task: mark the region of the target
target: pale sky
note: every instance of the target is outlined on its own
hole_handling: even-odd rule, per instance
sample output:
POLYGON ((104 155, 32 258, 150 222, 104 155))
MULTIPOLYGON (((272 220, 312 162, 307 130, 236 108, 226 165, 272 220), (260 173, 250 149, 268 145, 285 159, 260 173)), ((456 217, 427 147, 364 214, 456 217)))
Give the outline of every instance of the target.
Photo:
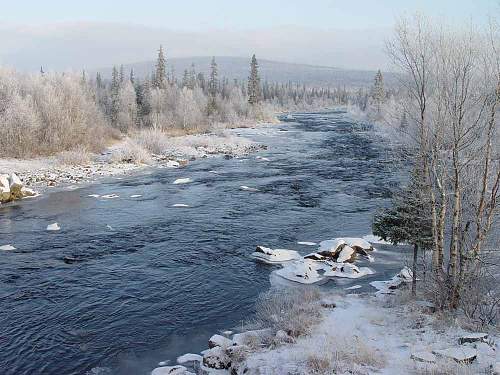
POLYGON ((114 64, 151 60, 160 42, 173 57, 225 55, 230 56, 247 56, 257 52, 261 58, 292 62, 363 69, 375 69, 384 65, 383 47, 385 39, 390 33, 396 16, 421 12, 438 19, 443 18, 452 23, 485 23, 489 13, 500 14, 500 0, 244 0, 4 0, 0 0, 0 64, 31 70, 42 64, 52 69, 92 68, 114 64))
POLYGON ((244 1, 226 0, 81 0, 0 0, 1 8, 0 21, 22 25, 82 21, 93 21, 130 23, 181 30, 200 30, 208 28, 258 28, 290 25, 323 28, 332 28, 353 29, 391 26, 395 16, 404 12, 412 13, 419 11, 436 16, 446 16, 458 21, 468 21, 471 17, 477 20, 484 19, 487 12, 499 7, 498 0, 340 0, 250 0, 244 1))

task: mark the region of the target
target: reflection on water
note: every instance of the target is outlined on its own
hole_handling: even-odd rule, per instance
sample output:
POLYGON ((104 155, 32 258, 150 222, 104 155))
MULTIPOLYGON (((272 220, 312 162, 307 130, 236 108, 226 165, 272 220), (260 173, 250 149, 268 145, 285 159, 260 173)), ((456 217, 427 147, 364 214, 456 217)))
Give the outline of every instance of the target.
MULTIPOLYGON (((208 337, 216 331, 234 327, 251 312, 257 295, 269 287, 269 275, 273 267, 255 263, 248 257, 256 245, 296 249, 305 254, 313 249, 296 241, 316 241, 337 236, 357 236, 370 233, 371 214, 387 201, 388 189, 399 179, 388 170, 384 145, 371 130, 359 130, 340 112, 315 114, 298 114, 295 121, 268 128, 237 130, 241 133, 270 146, 260 159, 253 155, 240 159, 225 160, 218 158, 197 161, 180 170, 160 169, 128 178, 107 180, 103 183, 74 190, 54 192, 35 200, 16 203, 0 210, 0 237, 2 243, 11 243, 19 250, 0 253, 0 366, 3 374, 81 374, 95 367, 111 367, 116 374, 144 374, 161 360, 172 359, 185 352, 205 349, 208 337), (46 225, 56 221, 62 226, 60 232, 46 232, 46 225), (173 180, 190 177, 193 182, 174 186, 173 180), (120 198, 106 199, 87 196, 117 194, 120 198), (255 192, 240 190, 242 185, 259 189, 255 192), (186 204, 190 207, 171 207, 175 204, 186 204)), ((342 288, 355 284, 367 285, 370 280, 387 278, 400 268, 399 255, 389 246, 377 254, 373 267, 379 274, 362 280, 329 282, 324 288, 342 288)))

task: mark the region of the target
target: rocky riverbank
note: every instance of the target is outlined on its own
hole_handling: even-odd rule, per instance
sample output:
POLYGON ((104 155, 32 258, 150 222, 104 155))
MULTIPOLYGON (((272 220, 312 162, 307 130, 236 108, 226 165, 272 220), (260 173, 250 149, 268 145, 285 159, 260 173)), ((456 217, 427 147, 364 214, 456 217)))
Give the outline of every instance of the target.
POLYGON ((125 175, 143 168, 151 167, 168 168, 181 168, 189 164, 193 160, 216 156, 223 156, 227 158, 237 158, 260 150, 266 147, 239 136, 235 135, 231 132, 216 134, 189 135, 173 137, 167 137, 160 134, 161 133, 139 133, 133 137, 127 138, 108 148, 100 154, 91 154, 82 150, 63 153, 50 157, 26 160, 12 159, 0 159, 0 175, 4 176, 5 184, 0 187, 0 202, 4 203, 14 200, 36 195, 34 189, 42 192, 48 188, 63 185, 73 185, 92 182, 101 177, 125 175), (14 194, 10 193, 10 182, 6 181, 14 175, 24 187, 23 194, 15 187, 14 194))

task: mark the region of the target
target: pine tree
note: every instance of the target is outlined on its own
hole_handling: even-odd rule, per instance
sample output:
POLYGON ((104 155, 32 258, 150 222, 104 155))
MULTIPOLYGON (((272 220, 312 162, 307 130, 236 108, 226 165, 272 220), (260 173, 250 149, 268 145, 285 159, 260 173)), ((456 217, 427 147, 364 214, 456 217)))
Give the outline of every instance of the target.
POLYGON ((255 54, 254 54, 251 61, 250 68, 250 75, 248 81, 248 102, 252 105, 258 104, 261 99, 261 94, 260 79, 258 71, 258 63, 255 54))
POLYGON ((120 64, 119 77, 120 84, 124 83, 125 78, 124 75, 124 67, 125 66, 121 65, 120 64))
POLYGON ((423 173, 419 168, 415 168, 407 187, 394 195, 392 201, 393 206, 375 215, 372 226, 373 233, 381 238, 390 242, 395 245, 402 244, 409 244, 413 246, 413 275, 412 292, 415 296, 416 290, 417 264, 419 249, 424 250, 430 249, 433 244, 432 226, 431 217, 431 204, 428 197, 425 194, 426 188, 423 173))
POLYGON ((121 82, 120 81, 120 75, 118 70, 115 65, 112 70, 111 91, 111 100, 110 117, 112 125, 116 126, 118 121, 119 105, 119 99, 121 82))
POLYGON ((129 79, 132 84, 136 83, 135 82, 135 77, 133 68, 131 68, 130 71, 129 79))
POLYGON ((96 87, 99 89, 103 88, 103 84, 102 79, 100 72, 97 72, 96 75, 96 87))
POLYGON ((190 83, 189 75, 189 71, 186 69, 185 69, 183 74, 182 83, 182 87, 189 87, 189 81, 190 83))
POLYGON ((43 76, 45 73, 43 69, 43 66, 40 66, 40 74, 43 76))
POLYGON ((166 70, 166 62, 162 46, 160 44, 159 52, 158 50, 158 55, 154 77, 153 85, 155 88, 162 89, 166 88, 167 83, 166 70))
POLYGON ((194 89, 196 86, 196 74, 194 62, 191 66, 191 69, 189 73, 189 87, 190 89, 194 89))
POLYGON ((371 95, 376 107, 378 115, 379 114, 381 113, 381 108, 385 98, 385 93, 382 74, 380 70, 378 70, 375 76, 374 80, 374 84, 372 88, 372 92, 371 95))
POLYGON ((218 78, 218 71, 217 64, 214 56, 211 61, 210 72, 210 76, 208 84, 208 90, 209 98, 207 111, 209 115, 213 114, 217 110, 217 106, 216 99, 219 85, 218 78))

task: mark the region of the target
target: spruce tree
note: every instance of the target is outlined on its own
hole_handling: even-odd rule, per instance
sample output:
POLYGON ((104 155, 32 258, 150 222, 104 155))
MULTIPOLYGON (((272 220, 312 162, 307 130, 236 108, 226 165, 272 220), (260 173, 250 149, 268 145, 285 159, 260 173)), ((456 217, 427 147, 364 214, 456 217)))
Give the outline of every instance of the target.
POLYGON ((382 73, 379 69, 375 76, 374 80, 374 84, 372 88, 372 95, 371 95, 377 110, 377 113, 380 114, 381 112, 381 108, 385 98, 385 93, 382 73))
POLYGON ((409 182, 408 186, 393 196, 391 207, 375 215, 372 226, 374 235, 378 236, 383 239, 390 242, 395 245, 402 244, 409 244, 413 246, 413 264, 412 266, 413 274, 412 292, 415 296, 416 290, 417 264, 419 249, 424 250, 430 249, 433 243, 431 215, 431 204, 428 197, 425 194, 426 188, 423 173, 419 168, 415 168, 409 182))
POLYGON ((156 64, 156 69, 155 71, 153 85, 155 88, 162 89, 166 88, 167 83, 166 70, 166 62, 162 46, 161 44, 158 52, 158 56, 156 64))
POLYGON ((248 102, 252 105, 259 103, 261 99, 261 94, 260 79, 258 71, 258 63, 255 54, 254 54, 251 61, 250 68, 250 75, 248 81, 248 102))
POLYGON ((135 77, 133 68, 131 68, 130 71, 129 79, 132 84, 136 83, 135 82, 135 77))
POLYGON ((99 89, 103 88, 103 84, 100 72, 97 72, 96 75, 96 87, 99 89))
POLYGON ((217 109, 217 105, 216 100, 218 89, 219 84, 218 79, 218 71, 217 64, 214 56, 211 61, 210 72, 210 76, 208 84, 208 90, 209 98, 207 111, 209 115, 213 114, 217 109))
POLYGON ((181 83, 183 88, 185 87, 189 87, 189 81, 190 83, 189 75, 189 71, 186 69, 185 69, 183 74, 182 83, 181 83))
POLYGON ((110 117, 112 125, 115 126, 117 125, 119 109, 119 97, 121 84, 120 81, 120 74, 115 65, 112 70, 111 91, 111 100, 110 117))

